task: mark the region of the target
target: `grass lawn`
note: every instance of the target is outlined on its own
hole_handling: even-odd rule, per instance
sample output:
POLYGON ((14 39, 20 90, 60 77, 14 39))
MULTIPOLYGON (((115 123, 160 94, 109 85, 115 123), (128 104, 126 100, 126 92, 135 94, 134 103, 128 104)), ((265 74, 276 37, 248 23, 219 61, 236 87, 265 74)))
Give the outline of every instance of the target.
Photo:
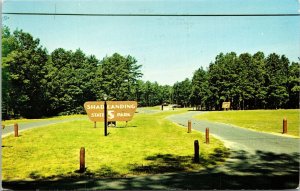
POLYGON ((186 129, 164 119, 167 116, 171 114, 185 112, 186 108, 180 110, 154 113, 150 114, 137 113, 131 122, 125 127, 125 123, 117 122, 117 128, 113 127, 108 128, 109 135, 105 138, 103 130, 103 124, 97 124, 97 128, 94 128, 94 123, 84 119, 77 121, 67 122, 60 124, 51 125, 22 132, 20 137, 16 138, 11 136, 2 139, 2 178, 5 181, 22 180, 53 180, 57 179, 85 177, 91 178, 106 177, 121 177, 133 175, 162 173, 169 172, 198 171, 206 167, 212 166, 222 162, 229 152, 218 139, 211 138, 211 144, 208 145, 204 144, 205 140, 203 134, 194 131, 188 135, 186 129), (79 152, 81 147, 85 147, 87 171, 83 174, 76 172, 79 168, 79 152), (200 146, 200 163, 193 163, 194 140, 199 140, 200 146))
POLYGON ((288 110, 256 110, 234 111, 219 111, 209 112, 196 116, 197 119, 206 120, 223 123, 230 124, 255 130, 273 133, 278 133, 276 134, 282 133, 283 118, 286 117, 288 124, 288 135, 299 136, 299 125, 300 123, 299 118, 300 110, 294 109, 288 110))

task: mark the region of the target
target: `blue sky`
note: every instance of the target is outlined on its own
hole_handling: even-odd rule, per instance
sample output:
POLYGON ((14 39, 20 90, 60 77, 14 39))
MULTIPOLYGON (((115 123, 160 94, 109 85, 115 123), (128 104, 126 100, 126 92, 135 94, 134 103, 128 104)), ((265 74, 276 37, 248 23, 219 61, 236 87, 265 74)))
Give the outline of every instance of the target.
MULTIPOLYGON (((161 84, 167 84, 171 85, 177 81, 183 81, 186 77, 191 78, 195 70, 202 66, 206 68, 220 52, 229 52, 233 51, 239 54, 245 52, 254 53, 262 50, 266 55, 273 52, 284 54, 292 61, 297 61, 300 54, 300 16, 286 17, 163 17, 110 17, 106 16, 96 17, 61 16, 37 16, 3 15, 8 17, 3 19, 3 24, 8 26, 13 30, 18 28, 30 33, 35 37, 40 39, 41 43, 50 52, 60 47, 70 50, 82 49, 87 54, 94 54, 98 59, 102 59, 106 55, 110 56, 115 52, 125 55, 129 54, 135 57, 142 66, 143 80, 157 81, 161 84)), ((6 0, 3 4, 3 12, 78 13, 134 13, 167 14, 282 14, 299 13, 299 2, 295 0, 184 0, 122 0, 106 1, 102 0, 96 1, 46 1, 6 0)))

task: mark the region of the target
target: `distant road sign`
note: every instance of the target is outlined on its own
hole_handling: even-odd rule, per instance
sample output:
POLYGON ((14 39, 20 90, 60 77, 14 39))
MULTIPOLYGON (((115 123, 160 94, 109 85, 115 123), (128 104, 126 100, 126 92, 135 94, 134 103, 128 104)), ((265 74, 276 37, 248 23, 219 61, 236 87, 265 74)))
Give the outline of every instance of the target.
POLYGON ((230 107, 230 102, 223 102, 222 104, 222 108, 225 109, 229 109, 230 107))
MULTIPOLYGON (((132 119, 137 107, 137 102, 135 101, 107 101, 107 121, 128 121, 132 120, 132 119)), ((96 122, 104 121, 104 101, 88 101, 90 102, 85 102, 84 107, 90 120, 96 122)))

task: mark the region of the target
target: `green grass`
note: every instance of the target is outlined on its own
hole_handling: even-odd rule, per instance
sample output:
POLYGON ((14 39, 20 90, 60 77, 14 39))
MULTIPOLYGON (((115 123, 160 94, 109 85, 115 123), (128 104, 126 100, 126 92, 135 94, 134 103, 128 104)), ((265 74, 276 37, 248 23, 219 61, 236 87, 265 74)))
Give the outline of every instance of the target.
POLYGON ((78 115, 80 114, 76 115, 62 116, 50 117, 52 118, 35 119, 28 119, 24 118, 18 119, 6 120, 2 120, 2 125, 13 125, 15 123, 25 123, 41 121, 46 120, 57 120, 62 119, 77 118, 85 116, 83 115, 78 115))
POLYGON ((129 122, 125 127, 125 123, 117 122, 118 128, 108 127, 109 135, 105 138, 102 123, 97 124, 97 128, 93 128, 93 123, 84 119, 76 121, 59 124, 51 125, 22 132, 20 137, 16 138, 11 136, 2 139, 2 177, 4 181, 23 180, 39 180, 67 178, 74 178, 84 176, 89 178, 110 177, 121 177, 134 175, 170 172, 198 171, 206 167, 213 166, 224 160, 228 153, 221 141, 211 138, 211 144, 208 145, 204 144, 204 137, 201 133, 194 131, 188 135, 186 129, 164 119, 167 115, 184 112, 187 110, 182 110, 161 112, 153 114, 135 114, 133 121, 129 122), (81 147, 85 147, 87 172, 83 175, 81 175, 75 171, 79 169, 79 152, 81 147), (201 163, 193 163, 193 150, 194 140, 199 140, 201 163))
POLYGON ((282 133, 283 118, 286 117, 288 122, 288 135, 297 136, 299 137, 299 110, 295 109, 289 110, 257 110, 235 111, 219 111, 209 112, 196 116, 195 118, 203 120, 207 120, 222 123, 231 124, 242 127, 260 131, 279 134, 282 133))

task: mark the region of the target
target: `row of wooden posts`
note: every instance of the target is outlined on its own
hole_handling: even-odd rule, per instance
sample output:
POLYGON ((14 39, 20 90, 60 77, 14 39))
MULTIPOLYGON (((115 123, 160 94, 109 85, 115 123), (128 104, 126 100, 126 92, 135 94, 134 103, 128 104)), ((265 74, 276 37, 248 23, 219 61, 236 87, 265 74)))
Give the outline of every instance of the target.
MULTIPOLYGON (((80 152, 80 167, 79 172, 83 173, 84 171, 85 173, 85 148, 83 147, 81 147, 80 152)), ((196 140, 194 142, 194 162, 200 162, 199 152, 200 150, 199 142, 200 141, 196 140)), ((283 134, 287 133, 287 120, 285 117, 283 120, 283 134)), ((206 128, 205 135, 205 143, 208 144, 209 144, 209 128, 206 128)), ((192 125, 191 120, 188 120, 188 133, 191 133, 192 129, 192 125)))
MULTIPOLYGON (((84 172, 85 170, 85 149, 83 146, 80 150, 80 167, 79 172, 84 172)), ((194 142, 194 162, 199 162, 199 152, 200 148, 199 146, 199 142, 200 141, 196 140, 194 142)), ((285 117, 283 120, 283 132, 281 133, 286 134, 287 132, 287 120, 285 117)), ((15 137, 17 137, 19 136, 18 132, 19 128, 18 123, 15 123, 14 126, 14 133, 15 137)), ((208 144, 209 144, 209 128, 206 128, 205 135, 205 143, 208 144)), ((188 122, 188 133, 191 133, 192 129, 192 124, 190 119, 188 122)), ((2 125, 2 129, 6 128, 5 127, 5 125, 2 125)))
MULTIPOLYGON (((206 128, 205 133, 205 143, 208 144, 209 144, 209 128, 206 128)), ((191 133, 192 129, 192 124, 190 119, 188 122, 188 133, 191 133)))
MULTIPOLYGON (((287 120, 285 117, 283 120, 283 129, 282 133, 285 134, 287 133, 287 120)), ((14 133, 15 137, 18 137, 19 136, 18 133, 19 128, 18 123, 15 123, 14 126, 14 133)), ((192 129, 192 124, 190 119, 188 122, 188 133, 191 133, 192 129)), ((209 128, 206 128, 206 142, 208 145, 209 141, 209 128)), ((5 125, 2 125, 2 129, 6 128, 5 127, 5 125)), ((96 129, 96 122, 94 122, 94 126, 96 129)))
MULTIPOLYGON (((80 150, 80 167, 79 172, 84 172, 85 170, 85 149, 83 146, 80 150)), ((194 162, 199 162, 199 152, 200 148, 199 146, 199 142, 200 141, 196 140, 194 142, 194 162)), ((286 134, 287 132, 287 120, 285 117, 283 120, 283 134, 286 134)), ((15 137, 17 137, 19 136, 18 132, 19 128, 18 123, 15 123, 14 126, 14 133, 15 137)), ((206 128, 205 139, 205 143, 208 144, 209 144, 209 128, 206 128)), ((192 128, 192 124, 190 119, 188 122, 188 133, 191 133, 192 128)), ((5 125, 2 125, 2 129, 6 128, 5 127, 5 125)))
MULTIPOLYGON (((85 172, 85 148, 83 147, 81 147, 80 152, 80 163, 79 167, 80 165, 79 172, 81 173, 85 172)), ((196 140, 194 142, 194 162, 198 162, 200 161, 199 154, 200 147, 199 146, 199 142, 200 141, 196 140)), ((206 142, 204 143, 209 144, 209 128, 206 128, 206 142)), ((188 133, 191 133, 191 122, 189 119, 188 124, 188 133)), ((96 123, 94 123, 95 126, 93 127, 96 127, 96 123)))
MULTIPOLYGON (((85 172, 86 168, 85 167, 85 148, 83 147, 81 147, 80 152, 80 165, 79 172, 81 173, 85 172)), ((200 152, 199 153, 200 148, 199 146, 199 142, 200 141, 196 140, 194 142, 194 162, 196 162, 196 163, 200 162, 199 154, 200 152)))

